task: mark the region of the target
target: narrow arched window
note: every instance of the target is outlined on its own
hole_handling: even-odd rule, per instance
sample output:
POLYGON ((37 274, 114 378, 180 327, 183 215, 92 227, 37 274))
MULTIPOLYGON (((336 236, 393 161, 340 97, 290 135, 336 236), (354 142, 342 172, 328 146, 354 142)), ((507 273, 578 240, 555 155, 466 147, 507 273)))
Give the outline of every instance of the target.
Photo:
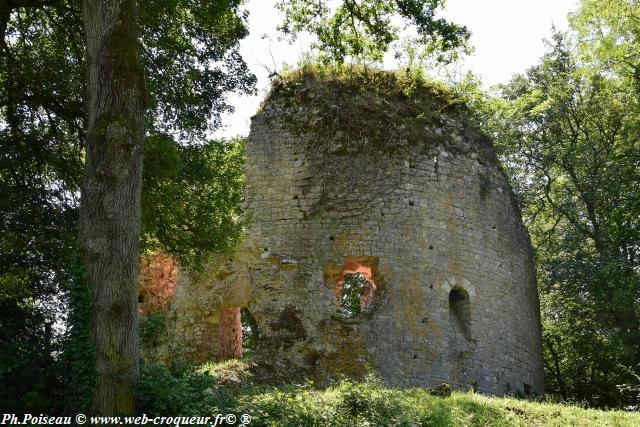
POLYGON ((460 287, 454 287, 449 293, 449 302, 450 318, 454 325, 455 330, 460 332, 465 339, 470 339, 470 333, 471 319, 469 295, 466 290, 460 287))

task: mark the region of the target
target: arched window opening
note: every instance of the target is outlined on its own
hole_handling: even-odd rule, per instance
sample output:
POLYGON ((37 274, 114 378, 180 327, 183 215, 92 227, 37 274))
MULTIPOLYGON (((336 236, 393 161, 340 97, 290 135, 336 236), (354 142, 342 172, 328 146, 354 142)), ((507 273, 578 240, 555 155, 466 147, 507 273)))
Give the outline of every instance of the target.
POLYGON ((470 339, 470 327, 471 319, 469 295, 465 289, 456 287, 449 292, 449 302, 450 318, 454 325, 455 330, 460 332, 465 339, 470 339))
POLYGON ((324 277, 326 286, 332 290, 335 296, 335 300, 341 312, 350 318, 354 318, 360 314, 369 310, 378 292, 383 288, 384 282, 378 271, 378 257, 374 256, 351 256, 345 258, 343 264, 328 264, 324 270, 324 277))

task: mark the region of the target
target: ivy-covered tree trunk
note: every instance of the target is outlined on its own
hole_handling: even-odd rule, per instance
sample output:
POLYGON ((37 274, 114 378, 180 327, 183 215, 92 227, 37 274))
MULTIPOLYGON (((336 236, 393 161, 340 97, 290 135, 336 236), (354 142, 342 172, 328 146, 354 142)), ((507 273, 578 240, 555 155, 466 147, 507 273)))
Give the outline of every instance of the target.
POLYGON ((140 224, 140 212, 145 100, 146 96, 143 71, 136 40, 136 0, 83 0, 83 13, 88 63, 88 130, 86 144, 86 158, 80 219, 80 240, 81 254, 92 299, 92 322, 91 335, 96 348, 96 383, 93 400, 94 409, 103 415, 134 413, 133 385, 139 371, 139 347, 137 301, 137 279, 140 224))

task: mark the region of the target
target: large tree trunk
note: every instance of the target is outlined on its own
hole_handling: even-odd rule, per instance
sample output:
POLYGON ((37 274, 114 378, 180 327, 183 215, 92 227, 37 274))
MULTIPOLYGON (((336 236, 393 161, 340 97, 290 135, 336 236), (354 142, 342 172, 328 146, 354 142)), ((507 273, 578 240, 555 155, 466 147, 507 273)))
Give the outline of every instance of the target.
POLYGON ((137 301, 137 280, 140 222, 142 151, 146 92, 142 66, 136 40, 136 0, 83 0, 83 14, 88 60, 88 129, 86 145, 86 159, 80 218, 80 247, 87 280, 91 289, 93 318, 91 331, 96 349, 96 386, 93 399, 94 409, 103 415, 134 413, 133 385, 139 371, 139 347, 137 301))

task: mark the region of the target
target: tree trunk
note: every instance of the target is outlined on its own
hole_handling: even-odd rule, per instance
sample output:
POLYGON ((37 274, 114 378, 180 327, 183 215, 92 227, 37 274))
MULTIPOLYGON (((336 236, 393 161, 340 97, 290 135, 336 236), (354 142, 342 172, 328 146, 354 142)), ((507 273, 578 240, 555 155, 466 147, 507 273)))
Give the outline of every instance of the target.
POLYGON ((87 280, 92 296, 92 320, 91 335, 96 348, 96 380, 93 401, 94 409, 103 415, 128 414, 135 412, 133 386, 139 372, 139 348, 137 298, 137 281, 139 248, 142 153, 146 91, 142 66, 136 40, 136 0, 84 0, 82 5, 88 60, 88 126, 85 167, 80 218, 80 247, 87 280))

